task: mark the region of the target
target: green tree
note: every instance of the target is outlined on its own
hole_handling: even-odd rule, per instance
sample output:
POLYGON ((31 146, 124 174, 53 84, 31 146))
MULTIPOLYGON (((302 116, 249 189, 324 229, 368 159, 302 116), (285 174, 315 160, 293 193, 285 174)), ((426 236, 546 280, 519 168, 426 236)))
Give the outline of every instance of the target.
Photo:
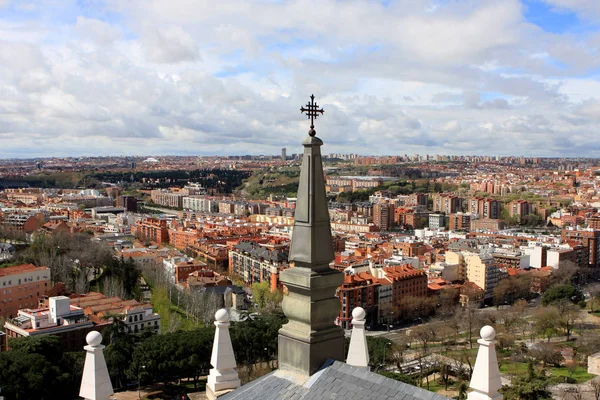
POLYGON ((214 328, 202 328, 190 331, 181 331, 148 337, 135 348, 127 373, 128 377, 133 380, 150 381, 161 381, 167 383, 184 378, 192 378, 196 386, 200 376, 205 375, 208 371, 214 333, 214 328))
POLYGON ((106 318, 113 318, 112 323, 103 330, 104 343, 109 343, 106 348, 104 354, 108 369, 113 382, 113 387, 118 388, 124 387, 126 380, 126 376, 127 366, 132 359, 135 348, 136 340, 136 336, 129 334, 127 326, 118 316, 110 316, 106 318))
POLYGON ((537 334, 541 335, 546 338, 549 342, 552 337, 557 334, 559 328, 560 320, 560 315, 558 311, 555 307, 548 307, 546 308, 542 308, 537 311, 533 318, 535 325, 535 330, 537 334))
POLYGON ((377 337, 367 336, 367 342, 369 353, 369 364, 370 366, 379 370, 381 366, 385 366, 391 362, 393 358, 393 353, 392 348, 393 342, 388 339, 377 337))
POLYGON ((571 284, 555 284, 550 287, 542 296, 542 303, 545 307, 550 304, 554 304, 560 302, 564 300, 572 302, 574 304, 579 304, 584 301, 584 297, 582 292, 571 284))
POLYGON ((254 283, 252 286, 252 294, 254 302, 256 303, 259 309, 263 309, 267 303, 270 292, 269 284, 265 281, 258 283, 254 283))
POLYGON ((515 376, 511 382, 511 386, 504 386, 501 390, 506 400, 548 400, 552 399, 552 395, 548 388, 550 384, 550 378, 545 375, 544 371, 536 372, 531 361, 528 364, 527 374, 524 376, 515 376))
POLYGON ((10 399, 40 399, 77 398, 83 365, 84 352, 72 353, 63 353, 60 347, 59 338, 55 336, 48 336, 44 337, 30 337, 11 340, 11 350, 0 353, 0 384, 2 388, 2 395, 10 399))

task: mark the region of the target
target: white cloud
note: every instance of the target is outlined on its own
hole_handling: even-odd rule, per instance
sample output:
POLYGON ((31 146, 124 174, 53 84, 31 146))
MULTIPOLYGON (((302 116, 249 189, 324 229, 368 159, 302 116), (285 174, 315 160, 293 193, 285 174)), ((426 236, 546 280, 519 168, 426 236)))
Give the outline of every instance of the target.
POLYGON ((592 20, 600 17, 600 3, 596 0, 543 0, 548 4, 556 7, 560 10, 564 10, 576 12, 579 16, 585 19, 592 20))
POLYGON ((0 13, 0 157, 35 155, 117 154, 277 153, 282 146, 301 151, 299 144, 309 125, 297 110, 313 92, 327 113, 317 121, 317 132, 326 141, 323 151, 392 154, 417 152, 549 155, 565 154, 600 155, 600 138, 590 133, 600 129, 599 80, 586 73, 600 65, 596 51, 600 35, 571 36, 546 33, 524 20, 522 4, 518 0, 437 2, 429 0, 392 2, 387 8, 374 2, 344 2, 321 0, 318 7, 307 0, 294 0, 279 2, 165 0, 110 0, 106 8, 83 16, 73 15, 72 24, 54 17, 46 7, 37 7, 45 18, 14 21, 0 13), (575 140, 587 136, 585 147, 575 140))
POLYGON ((76 28, 83 36, 103 45, 109 44, 117 40, 121 37, 121 32, 118 28, 99 20, 87 18, 79 16, 77 17, 76 28))
POLYGON ((199 47, 195 40, 179 26, 173 26, 159 27, 148 25, 142 31, 142 40, 144 52, 149 62, 158 63, 177 63, 187 61, 195 61, 200 59, 199 47))

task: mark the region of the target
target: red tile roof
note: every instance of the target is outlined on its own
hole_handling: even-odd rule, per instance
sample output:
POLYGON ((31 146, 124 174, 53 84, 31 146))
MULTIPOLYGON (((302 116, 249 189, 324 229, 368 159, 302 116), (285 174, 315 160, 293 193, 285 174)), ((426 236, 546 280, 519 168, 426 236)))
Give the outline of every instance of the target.
MULTIPOLYGON (((32 264, 25 264, 23 265, 15 266, 3 268, 0 268, 0 277, 3 276, 8 276, 18 274, 29 271, 33 271, 38 270, 38 267, 32 264)), ((48 269, 47 267, 39 267, 39 268, 43 268, 48 269)))

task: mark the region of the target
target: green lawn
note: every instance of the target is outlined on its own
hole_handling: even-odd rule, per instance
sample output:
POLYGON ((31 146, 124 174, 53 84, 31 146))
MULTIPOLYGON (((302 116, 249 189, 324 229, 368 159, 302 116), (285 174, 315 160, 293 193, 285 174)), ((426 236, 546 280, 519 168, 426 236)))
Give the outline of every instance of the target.
POLYGON ((509 362, 502 364, 499 369, 501 373, 506 374, 515 374, 519 375, 527 372, 527 365, 526 363, 516 362, 509 362))
MULTIPOLYGON (((596 376, 588 373, 586 368, 582 366, 577 366, 571 377, 577 381, 577 383, 582 383, 590 380, 596 376)), ((565 367, 555 368, 554 366, 553 368, 549 368, 549 372, 553 375, 559 377, 566 377, 570 376, 570 371, 565 367)))
MULTIPOLYGON (((588 374, 586 368, 582 366, 577 366, 571 376, 571 373, 567 367, 554 367, 548 368, 548 372, 553 376, 558 377, 566 377, 570 376, 575 379, 577 383, 582 383, 590 380, 596 376, 594 375, 588 374)), ((514 374, 521 375, 527 373, 527 363, 507 363, 500 366, 500 372, 504 374, 514 374)))

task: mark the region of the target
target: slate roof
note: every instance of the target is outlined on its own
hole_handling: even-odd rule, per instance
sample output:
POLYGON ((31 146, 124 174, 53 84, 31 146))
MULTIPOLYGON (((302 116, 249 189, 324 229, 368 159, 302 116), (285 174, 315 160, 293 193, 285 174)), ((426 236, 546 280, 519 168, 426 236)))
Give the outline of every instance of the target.
POLYGON ((219 398, 221 400, 249 400, 253 399, 268 400, 278 400, 282 399, 299 400, 343 399, 348 400, 356 399, 383 400, 448 400, 448 398, 420 388, 385 377, 362 368, 355 367, 342 362, 329 360, 322 368, 305 382, 299 382, 292 372, 277 370, 245 385, 219 398))
POLYGON ((271 250, 271 249, 259 246, 251 242, 242 241, 237 245, 235 247, 237 250, 248 253, 253 257, 258 258, 274 262, 279 263, 287 262, 288 258, 288 250, 285 248, 275 249, 271 250))

